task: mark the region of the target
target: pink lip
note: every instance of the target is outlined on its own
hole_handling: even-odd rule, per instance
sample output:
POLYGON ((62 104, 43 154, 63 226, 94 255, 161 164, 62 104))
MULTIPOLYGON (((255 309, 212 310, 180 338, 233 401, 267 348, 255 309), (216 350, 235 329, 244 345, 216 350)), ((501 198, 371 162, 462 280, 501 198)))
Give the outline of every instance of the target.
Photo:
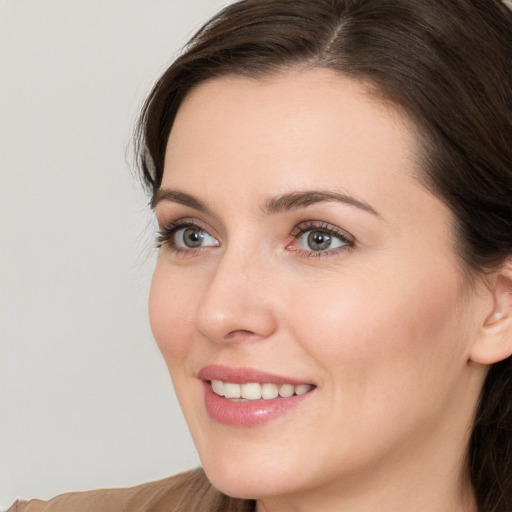
POLYGON ((210 365, 201 369, 198 375, 203 381, 205 404, 207 412, 212 419, 222 424, 247 427, 261 424, 286 414, 312 395, 313 391, 301 395, 284 398, 280 397, 275 399, 265 400, 264 399, 244 402, 233 401, 220 396, 213 392, 209 381, 216 380, 243 384, 253 382, 283 384, 287 383, 295 385, 304 384, 303 382, 248 368, 233 368, 215 365, 210 365))
POLYGON ((277 375, 245 367, 230 367, 219 365, 209 365, 204 367, 199 371, 198 376, 201 380, 207 381, 216 380, 241 384, 258 382, 260 383, 289 384, 296 386, 302 384, 311 384, 311 383, 277 375))

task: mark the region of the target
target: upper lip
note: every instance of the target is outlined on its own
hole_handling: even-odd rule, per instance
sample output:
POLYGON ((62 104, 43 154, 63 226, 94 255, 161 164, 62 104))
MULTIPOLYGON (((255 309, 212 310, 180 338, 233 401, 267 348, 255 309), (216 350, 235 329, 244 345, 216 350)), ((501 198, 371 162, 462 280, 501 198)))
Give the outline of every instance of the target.
POLYGON ((212 364, 201 368, 197 376, 202 380, 206 381, 217 380, 226 382, 242 384, 249 383, 263 383, 286 384, 298 385, 311 383, 303 380, 299 380, 262 371, 248 367, 233 367, 221 365, 216 365, 212 364))

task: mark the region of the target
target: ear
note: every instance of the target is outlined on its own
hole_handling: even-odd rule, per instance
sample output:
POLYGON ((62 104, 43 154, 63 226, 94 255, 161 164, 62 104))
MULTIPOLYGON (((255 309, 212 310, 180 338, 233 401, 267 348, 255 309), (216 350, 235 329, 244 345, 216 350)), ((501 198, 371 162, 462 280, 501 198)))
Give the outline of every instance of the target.
POLYGON ((493 276, 492 283, 489 287, 493 300, 493 307, 486 317, 477 340, 471 348, 470 359, 477 363, 488 365, 498 362, 507 358, 512 355, 512 258, 509 258, 493 276))

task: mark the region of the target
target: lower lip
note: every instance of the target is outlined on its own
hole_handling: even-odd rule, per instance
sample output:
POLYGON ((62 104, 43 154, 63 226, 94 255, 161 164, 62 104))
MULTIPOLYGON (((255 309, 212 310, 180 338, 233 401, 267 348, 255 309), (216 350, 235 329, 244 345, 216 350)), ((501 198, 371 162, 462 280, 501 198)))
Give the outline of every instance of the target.
POLYGON ((206 409, 210 417, 217 422, 228 425, 233 425, 247 427, 262 424, 283 415, 287 413, 296 407, 311 394, 311 391, 301 395, 295 395, 291 397, 285 398, 280 397, 275 399, 264 400, 264 399, 249 401, 234 401, 220 396, 213 392, 211 385, 207 382, 203 381, 205 393, 205 399, 206 409))

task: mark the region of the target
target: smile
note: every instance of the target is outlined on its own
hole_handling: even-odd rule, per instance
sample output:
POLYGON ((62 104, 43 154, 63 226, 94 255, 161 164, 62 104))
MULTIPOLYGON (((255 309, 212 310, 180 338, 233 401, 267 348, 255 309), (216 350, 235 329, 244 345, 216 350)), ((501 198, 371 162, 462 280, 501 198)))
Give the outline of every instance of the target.
POLYGON ((279 398, 288 398, 295 395, 299 396, 304 394, 313 389, 313 385, 305 384, 295 385, 288 383, 283 384, 267 383, 247 383, 241 384, 230 382, 226 382, 219 380, 212 380, 210 382, 213 392, 222 397, 233 400, 245 401, 264 400, 269 400, 279 398))
POLYGON ((236 367, 230 367, 219 365, 209 365, 204 367, 199 371, 197 376, 202 382, 205 409, 210 418, 216 422, 237 427, 255 427, 288 414, 298 407, 305 407, 301 404, 309 403, 316 394, 317 385, 298 380, 288 376, 277 375, 252 368, 236 367))

